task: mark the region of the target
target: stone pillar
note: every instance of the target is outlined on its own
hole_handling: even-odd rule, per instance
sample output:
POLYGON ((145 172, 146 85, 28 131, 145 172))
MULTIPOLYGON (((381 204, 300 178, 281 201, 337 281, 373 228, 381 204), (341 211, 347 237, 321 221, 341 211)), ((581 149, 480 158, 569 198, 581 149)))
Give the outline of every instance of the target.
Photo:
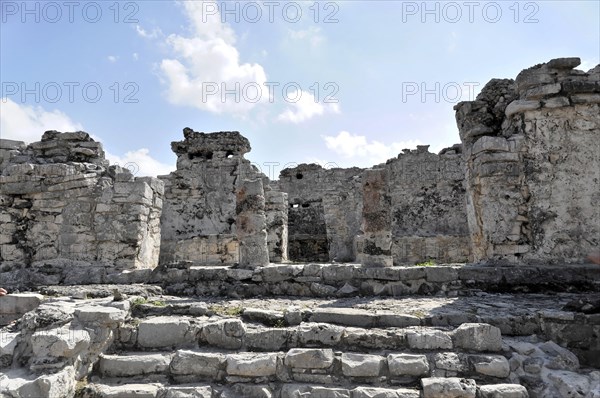
POLYGON ((362 184, 363 194, 363 210, 362 214, 363 220, 362 225, 363 235, 357 238, 357 259, 363 266, 370 267, 388 267, 393 266, 393 259, 391 253, 392 240, 391 237, 391 207, 390 198, 387 192, 386 175, 386 169, 372 169, 364 171, 362 184))
POLYGON ((256 179, 254 180, 244 180, 241 184, 236 194, 236 231, 239 244, 239 261, 240 267, 252 269, 261 266, 268 265, 269 261, 269 255, 267 243, 266 221, 265 210, 265 200, 262 179, 256 179))
POLYGON ((288 199, 287 193, 272 190, 265 192, 266 208, 266 220, 267 226, 269 258, 271 262, 278 263, 284 262, 288 260, 288 199))

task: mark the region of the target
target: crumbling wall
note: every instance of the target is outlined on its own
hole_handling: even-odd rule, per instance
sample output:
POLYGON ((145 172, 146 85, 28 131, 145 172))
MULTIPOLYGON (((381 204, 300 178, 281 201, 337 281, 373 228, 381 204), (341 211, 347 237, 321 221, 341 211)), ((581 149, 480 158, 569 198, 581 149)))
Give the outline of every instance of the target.
POLYGON ((517 77, 515 81, 494 79, 487 84, 475 101, 463 102, 455 105, 457 122, 464 147, 467 176, 467 210, 474 259, 516 263, 538 263, 579 262, 591 251, 600 245, 600 166, 598 141, 600 137, 600 65, 586 73, 575 69, 580 63, 579 58, 561 58, 524 70, 517 77))
POLYGON ((464 180, 464 171, 460 144, 445 149, 439 154, 430 153, 427 146, 418 146, 416 150, 405 149, 397 158, 389 160, 386 164, 388 179, 387 185, 391 199, 392 253, 395 265, 410 264, 426 261, 440 263, 465 262, 469 259, 469 241, 464 180))
POLYGON ((342 262, 353 261, 357 258, 354 241, 361 229, 362 195, 360 180, 361 169, 357 168, 344 169, 340 168, 325 169, 315 164, 303 164, 293 168, 287 168, 282 171, 279 178, 279 189, 288 194, 288 238, 289 258, 293 261, 333 261, 342 262))
MULTIPOLYGON (((444 151, 439 155, 429 153, 425 145, 416 150, 406 150, 396 158, 376 167, 382 168, 386 180, 379 188, 384 196, 389 196, 389 219, 385 223, 390 231, 378 231, 392 239, 391 254, 395 265, 410 264, 431 260, 439 263, 464 262, 469 258, 468 227, 466 217, 463 161, 460 154, 461 146, 457 145, 444 151)), ((289 194, 289 233, 290 259, 298 261, 336 261, 345 262, 357 260, 357 250, 364 250, 365 225, 370 225, 369 214, 362 214, 365 203, 363 181, 366 170, 358 168, 344 169, 340 168, 324 169, 317 165, 303 165, 283 170, 279 182, 280 189, 289 194)))
POLYGON ((161 221, 162 235, 160 262, 191 261, 200 265, 223 264, 229 265, 239 262, 239 245, 236 229, 236 193, 243 180, 262 178, 266 187, 269 181, 263 174, 257 171, 243 155, 251 150, 249 141, 238 132, 219 132, 206 134, 185 128, 183 141, 173 142, 171 146, 177 157, 177 169, 168 175, 158 177, 165 182, 165 199, 161 221))
POLYGON ((85 132, 63 133, 47 130, 40 141, 27 145, 19 141, 0 140, 0 262, 4 280, 15 280, 10 275, 25 268, 56 267, 58 273, 68 266, 98 265, 116 269, 151 268, 157 266, 160 243, 160 228, 159 221, 162 205, 163 184, 155 178, 135 178, 129 171, 118 166, 109 166, 100 143, 96 142, 85 132))

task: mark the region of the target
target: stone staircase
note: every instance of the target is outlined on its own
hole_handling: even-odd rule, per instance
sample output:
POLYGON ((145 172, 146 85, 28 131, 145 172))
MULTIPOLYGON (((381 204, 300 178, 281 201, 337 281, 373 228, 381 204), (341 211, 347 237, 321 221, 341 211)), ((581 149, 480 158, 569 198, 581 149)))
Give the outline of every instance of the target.
MULTIPOLYGON (((485 285, 472 277, 458 289, 458 276, 476 272, 454 266, 436 276, 432 268, 401 267, 376 271, 390 280, 393 275, 426 275, 419 285, 430 284, 440 288, 394 297, 366 294, 301 297, 258 295, 250 298, 238 292, 204 297, 168 296, 157 285, 102 285, 41 287, 39 296, 23 295, 29 305, 19 304, 19 295, 13 295, 14 306, 31 310, 0 331, 0 397, 159 398, 286 398, 290 397, 357 398, 445 398, 600 397, 600 372, 592 368, 598 366, 600 318, 581 309, 568 310, 573 303, 600 300, 600 294, 593 291, 518 293, 517 278, 504 294, 494 287, 486 291, 485 285)), ((304 275, 289 273, 290 265, 250 271, 256 276, 246 280, 248 286, 262 286, 256 275, 270 275, 267 290, 275 287, 279 272, 289 276, 287 283, 304 275)), ((222 286, 241 270, 216 268, 200 271, 214 276, 198 284, 199 288, 222 286)), ((339 278, 334 282, 337 289, 355 285, 355 277, 339 278)), ((163 285, 163 290, 172 291, 191 284, 180 280, 169 286, 163 285)), ((362 286, 373 286, 382 280, 362 278, 362 286)), ((357 271, 355 267, 321 265, 333 269, 357 271)), ((574 275, 585 275, 596 271, 582 267, 574 275)), ((507 269, 491 268, 491 273, 509 273, 507 269)))
MULTIPOLYGON (((216 308, 220 314, 196 316, 145 316, 121 327, 110 354, 102 354, 97 369, 98 381, 86 389, 102 397, 123 396, 190 396, 212 397, 214 393, 234 397, 292 397, 311 396, 334 397, 404 397, 437 396, 443 392, 466 390, 465 396, 475 396, 478 386, 485 397, 514 390, 512 397, 527 397, 525 387, 509 384, 510 368, 499 328, 484 323, 465 323, 457 327, 420 326, 421 320, 415 316, 390 312, 378 314, 347 308, 332 308, 315 311, 309 315, 301 310, 285 312, 222 305, 216 308), (140 384, 155 382, 140 389, 140 384)), ((134 312, 148 312, 148 308, 143 308, 134 312)))

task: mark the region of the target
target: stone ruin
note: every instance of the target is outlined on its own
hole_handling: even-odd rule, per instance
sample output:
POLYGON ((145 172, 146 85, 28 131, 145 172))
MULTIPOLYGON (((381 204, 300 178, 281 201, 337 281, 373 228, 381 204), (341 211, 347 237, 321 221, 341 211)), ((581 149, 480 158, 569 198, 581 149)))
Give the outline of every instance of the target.
POLYGON ((578 70, 579 58, 560 58, 522 71, 515 79, 491 79, 475 100, 454 106, 462 143, 433 154, 423 145, 371 168, 328 168, 305 164, 283 170, 277 181, 271 181, 244 157, 251 145, 239 132, 198 133, 186 127, 183 140, 171 143, 178 169, 163 177, 138 177, 105 159, 102 145, 83 132, 46 132, 38 143, 0 140, 0 285, 11 293, 0 299, 0 397, 292 398, 297 397, 398 398, 449 398, 600 397, 600 267, 586 263, 585 257, 600 247, 600 65, 586 72, 578 70))

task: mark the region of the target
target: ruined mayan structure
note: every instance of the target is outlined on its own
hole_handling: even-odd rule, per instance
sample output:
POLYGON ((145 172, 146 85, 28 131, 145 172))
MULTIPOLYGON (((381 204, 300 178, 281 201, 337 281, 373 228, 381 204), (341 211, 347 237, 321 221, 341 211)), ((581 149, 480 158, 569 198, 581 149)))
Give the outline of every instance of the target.
POLYGON ((271 181, 243 156, 251 150, 249 141, 238 132, 201 133, 188 128, 171 147, 177 158, 176 171, 159 177, 138 177, 105 159, 102 145, 83 132, 45 132, 38 143, 0 140, 0 285, 12 293, 0 298, 0 397, 15 398, 246 398, 543 398, 600 397, 600 267, 586 263, 586 256, 600 247, 600 65, 588 71, 577 70, 579 58, 560 58, 522 71, 515 79, 491 79, 475 100, 454 106, 462 143, 433 154, 423 145, 370 168, 327 168, 305 164, 283 170, 277 181, 271 181))

